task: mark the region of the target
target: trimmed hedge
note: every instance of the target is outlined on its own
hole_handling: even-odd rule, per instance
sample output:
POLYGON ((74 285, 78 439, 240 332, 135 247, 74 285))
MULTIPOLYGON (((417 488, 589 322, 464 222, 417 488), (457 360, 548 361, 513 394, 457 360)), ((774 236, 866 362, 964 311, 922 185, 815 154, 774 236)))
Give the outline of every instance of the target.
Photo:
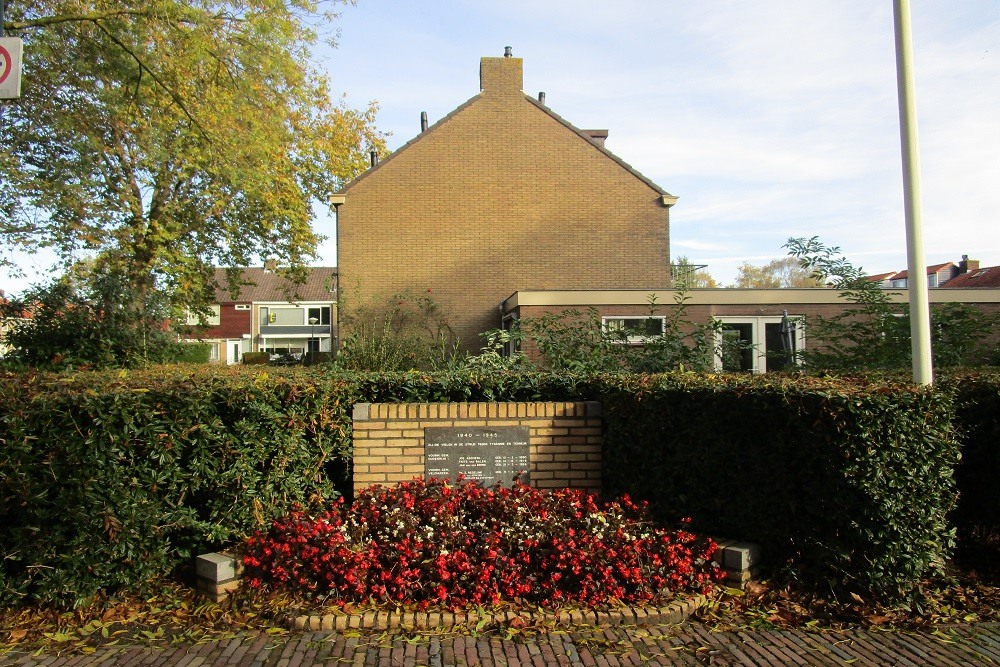
MULTIPOLYGON (((693 515, 698 532, 761 542, 770 563, 785 563, 792 574, 815 588, 893 596, 905 592, 948 554, 953 534, 945 518, 957 494, 952 472, 960 456, 953 424, 998 414, 989 402, 976 414, 977 401, 996 400, 997 381, 969 384, 956 412, 952 389, 927 390, 891 380, 718 376, 684 373, 650 376, 525 373, 339 373, 323 366, 282 369, 178 366, 126 374, 0 375, 0 597, 71 603, 104 590, 135 588, 187 561, 192 555, 237 540, 301 503, 350 489, 351 409, 356 402, 599 400, 605 407, 605 490, 647 500, 664 520, 693 515)), ((989 493, 994 479, 965 477, 989 493)))
POLYGON ((0 390, 0 597, 63 603, 78 602, 98 592, 138 587, 206 550, 239 539, 285 513, 292 503, 305 503, 315 497, 335 498, 336 492, 325 467, 331 459, 347 457, 349 404, 341 400, 348 392, 342 384, 323 384, 258 373, 181 368, 125 374, 82 373, 64 377, 33 375, 3 377, 0 390))
POLYGON ((1000 533, 1000 495, 997 491, 997 481, 1000 476, 1000 371, 990 370, 942 373, 937 385, 954 393, 956 408, 956 423, 962 445, 962 460, 954 472, 961 493, 952 518, 962 536, 981 530, 991 533, 1000 533))
POLYGON ((185 343, 177 346, 177 357, 176 361, 179 363, 204 364, 208 364, 211 358, 212 346, 207 343, 185 343))
POLYGON ((718 377, 688 374, 624 379, 604 393, 605 437, 605 489, 648 499, 661 517, 692 516, 698 529, 720 536, 739 536, 761 543, 769 563, 785 563, 793 575, 815 589, 895 597, 908 592, 921 576, 942 563, 954 542, 947 518, 956 494, 952 471, 960 456, 952 424, 953 409, 949 394, 888 381, 736 376, 718 377))

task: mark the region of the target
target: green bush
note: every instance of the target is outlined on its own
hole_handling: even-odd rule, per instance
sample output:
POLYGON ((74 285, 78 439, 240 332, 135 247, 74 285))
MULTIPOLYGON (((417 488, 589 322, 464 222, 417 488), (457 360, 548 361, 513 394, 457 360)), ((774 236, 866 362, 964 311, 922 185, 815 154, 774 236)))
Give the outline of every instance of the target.
POLYGON ((206 364, 210 361, 212 346, 206 343, 186 343, 177 347, 177 363, 206 364))
MULTIPOLYGON (((907 369, 911 367, 911 324, 908 305, 893 302, 892 297, 899 294, 883 288, 841 255, 839 247, 829 247, 813 238, 790 238, 785 245, 791 255, 798 258, 801 266, 832 286, 848 304, 839 314, 828 317, 818 316, 807 318, 811 344, 798 355, 805 366, 814 371, 848 372, 907 369)), ((996 314, 987 313, 967 304, 949 303, 932 306, 930 310, 933 362, 934 368, 994 364, 996 333, 1000 320, 996 314)))
POLYGON ((615 330, 605 325, 598 310, 592 307, 585 312, 573 309, 521 320, 516 332, 519 337, 533 342, 548 369, 555 372, 574 372, 595 373, 608 372, 653 373, 679 369, 707 371, 713 367, 715 352, 715 332, 718 325, 714 322, 704 324, 693 322, 687 312, 688 294, 683 290, 676 292, 674 304, 666 307, 658 303, 654 294, 648 298, 648 320, 634 320, 644 325, 638 336, 643 340, 640 346, 629 341, 637 332, 625 330, 615 330), (665 309, 663 319, 659 320, 659 313, 665 309))
POLYGON ((270 354, 267 352, 244 352, 242 356, 242 363, 246 365, 267 365, 270 361, 270 354))
POLYGON ((153 291, 139 299, 122 274, 93 268, 88 271, 78 270, 54 280, 49 285, 32 287, 18 299, 0 303, 0 317, 15 317, 5 340, 11 349, 5 360, 12 365, 42 369, 103 368, 137 368, 152 364, 176 362, 184 347, 164 325, 170 318, 170 309, 164 294, 153 291), (32 313, 30 318, 21 317, 26 311, 32 313))
POLYGON ((953 469, 960 455, 952 425, 953 407, 948 393, 887 381, 673 374, 664 376, 610 379, 603 394, 605 490, 648 499, 660 516, 692 516, 699 529, 714 535, 746 538, 761 543, 770 564, 786 563, 790 573, 814 588, 891 597, 907 594, 923 575, 942 565, 954 541, 946 518, 956 496, 953 469))
POLYGON ((1000 370, 943 373, 938 380, 938 387, 954 392, 956 408, 956 426, 962 445, 962 459, 955 472, 960 494, 953 518, 960 535, 967 536, 981 530, 986 534, 1000 534, 1000 496, 997 492, 997 480, 1000 476, 1000 370))
POLYGON ((459 342, 448 323, 447 315, 429 289, 425 291, 405 290, 386 299, 342 310, 342 342, 334 362, 340 368, 353 371, 394 372, 410 370, 440 370, 450 367, 459 356, 459 342))
POLYGON ((80 601, 100 591, 138 588, 200 553, 242 537, 288 511, 292 504, 337 495, 327 470, 330 461, 349 457, 348 423, 349 388, 338 382, 323 383, 220 368, 185 370, 173 369, 127 374, 83 373, 71 376, 30 375, 5 377, 0 387, 0 579, 5 587, 0 596, 66 604, 80 601))
POLYGON ((770 564, 786 564, 790 572, 811 587, 892 596, 904 593, 947 556, 953 536, 945 517, 955 502, 954 470, 960 451, 952 423, 960 423, 972 475, 960 474, 963 493, 980 493, 976 506, 988 507, 994 477, 978 470, 996 470, 998 383, 994 377, 928 390, 888 379, 722 376, 678 372, 659 376, 456 369, 448 372, 347 373, 325 366, 280 369, 185 366, 135 372, 1 375, 0 388, 0 596, 71 604, 103 590, 133 589, 189 560, 193 554, 236 540, 309 499, 335 497, 337 484, 350 491, 351 409, 358 402, 531 401, 598 400, 604 405, 604 491, 648 500, 661 517, 693 516, 698 532, 760 541, 770 564))

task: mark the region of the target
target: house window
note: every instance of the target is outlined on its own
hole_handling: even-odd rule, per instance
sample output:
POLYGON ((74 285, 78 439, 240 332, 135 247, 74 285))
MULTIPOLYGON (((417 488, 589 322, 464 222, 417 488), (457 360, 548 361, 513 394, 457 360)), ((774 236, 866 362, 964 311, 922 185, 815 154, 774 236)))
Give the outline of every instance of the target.
POLYGON ((295 306, 285 307, 261 307, 261 323, 278 326, 300 326, 309 325, 309 319, 314 317, 317 321, 315 326, 330 325, 331 317, 331 310, 330 306, 304 308, 295 306))
POLYGON ((236 304, 235 306, 235 310, 240 311, 250 310, 251 308, 250 304, 236 304))
POLYGON ((279 326, 298 326, 303 324, 305 319, 305 310, 299 307, 262 307, 261 312, 262 322, 267 324, 279 326))
POLYGON ((213 304, 205 309, 204 313, 199 313, 188 309, 186 323, 192 326, 197 326, 201 325, 208 326, 219 326, 221 313, 221 308, 219 304, 213 304))
POLYGON ((315 318, 317 325, 329 325, 331 318, 331 309, 328 305, 321 307, 312 307, 308 308, 307 322, 315 318))
POLYGON ((716 368, 721 371, 762 373, 784 370, 796 364, 796 355, 805 347, 804 327, 801 316, 788 316, 787 320, 779 316, 766 317, 718 317, 719 327, 716 334, 716 368))
POLYGON ((616 342, 632 344, 641 344, 653 338, 661 337, 665 330, 665 316, 612 316, 610 317, 602 317, 602 324, 608 337, 616 342))

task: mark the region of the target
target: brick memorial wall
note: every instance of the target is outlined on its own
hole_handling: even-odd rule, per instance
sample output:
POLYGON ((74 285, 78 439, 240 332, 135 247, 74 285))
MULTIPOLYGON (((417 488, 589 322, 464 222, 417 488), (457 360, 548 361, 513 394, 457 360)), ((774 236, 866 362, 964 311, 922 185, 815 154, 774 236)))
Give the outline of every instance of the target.
POLYGON ((601 490, 601 405, 596 402, 511 402, 502 403, 357 404, 353 411, 354 461, 353 485, 355 492, 373 485, 390 485, 415 478, 444 477, 459 472, 488 484, 495 480, 509 485, 515 475, 537 488, 579 488, 594 492, 601 490))

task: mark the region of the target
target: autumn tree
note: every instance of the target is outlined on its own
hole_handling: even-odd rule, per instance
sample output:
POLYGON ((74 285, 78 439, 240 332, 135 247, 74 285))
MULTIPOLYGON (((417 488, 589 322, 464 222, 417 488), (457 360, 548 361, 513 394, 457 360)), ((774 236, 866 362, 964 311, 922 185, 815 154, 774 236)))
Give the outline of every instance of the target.
POLYGON ((718 287, 716 280, 704 269, 704 265, 695 265, 685 256, 678 256, 671 265, 672 284, 677 289, 708 288, 714 288, 718 287))
POLYGON ((23 96, 0 109, 0 236, 5 246, 30 251, 49 246, 66 259, 90 257, 98 271, 123 275, 135 295, 162 288, 180 304, 197 304, 211 295, 212 266, 249 266, 268 256, 299 270, 314 259, 318 238, 312 227, 314 203, 327 201, 330 193, 365 167, 368 150, 384 151, 384 139, 373 127, 375 106, 357 111, 331 99, 329 82, 309 65, 310 50, 333 16, 321 13, 313 0, 152 0, 131 3, 111 0, 21 0, 9 4, 5 30, 24 39, 23 96))
POLYGON ((815 274, 810 269, 802 267, 796 257, 789 256, 784 258, 773 260, 763 266, 758 266, 745 262, 739 266, 736 280, 731 286, 737 288, 781 288, 824 287, 823 279, 815 274))

